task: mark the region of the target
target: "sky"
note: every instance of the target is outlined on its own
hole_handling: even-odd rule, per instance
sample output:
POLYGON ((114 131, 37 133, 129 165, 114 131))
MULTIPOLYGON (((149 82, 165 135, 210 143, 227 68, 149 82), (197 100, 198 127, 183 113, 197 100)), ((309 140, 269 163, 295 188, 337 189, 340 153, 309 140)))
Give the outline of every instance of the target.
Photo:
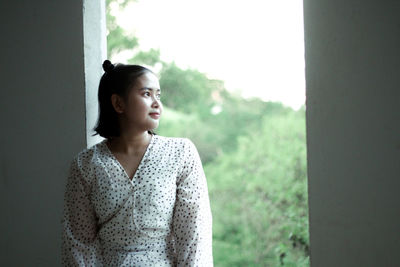
MULTIPOLYGON (((129 5, 123 12, 117 14, 118 23, 127 31, 138 37, 141 50, 147 50, 151 48, 160 49, 162 60, 169 62, 174 61, 182 68, 190 67, 206 73, 208 77, 223 80, 228 90, 239 93, 244 97, 259 97, 266 101, 278 101, 297 110, 305 101, 304 39, 303 34, 303 0, 248 0, 244 1, 232 0, 139 0, 129 5)), ((127 61, 128 54, 121 54, 116 59, 121 62, 127 61)))

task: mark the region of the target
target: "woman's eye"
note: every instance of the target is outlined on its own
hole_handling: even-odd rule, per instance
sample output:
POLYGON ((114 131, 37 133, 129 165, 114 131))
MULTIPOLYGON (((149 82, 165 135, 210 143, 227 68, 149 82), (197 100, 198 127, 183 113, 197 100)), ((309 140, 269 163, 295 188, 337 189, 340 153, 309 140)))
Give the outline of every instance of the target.
POLYGON ((146 96, 150 96, 151 95, 150 92, 145 92, 144 95, 146 96))
POLYGON ((159 99, 161 98, 161 94, 157 94, 156 96, 158 100, 159 99))

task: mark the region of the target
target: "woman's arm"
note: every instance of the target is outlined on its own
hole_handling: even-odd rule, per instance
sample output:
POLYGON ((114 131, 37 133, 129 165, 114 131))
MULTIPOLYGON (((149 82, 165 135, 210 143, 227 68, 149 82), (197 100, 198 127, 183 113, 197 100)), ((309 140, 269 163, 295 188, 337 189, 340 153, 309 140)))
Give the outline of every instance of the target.
POLYGON ((200 158, 196 148, 190 140, 186 139, 184 158, 184 166, 181 174, 177 182, 177 193, 174 213, 173 228, 175 238, 177 254, 177 266, 200 266, 204 267, 213 266, 212 247, 212 217, 210 207, 207 184, 200 158))
POLYGON ((64 199, 64 211, 62 221, 62 266, 102 266, 100 246, 97 236, 97 221, 95 213, 88 197, 89 192, 89 188, 86 182, 83 178, 76 159, 72 163, 70 169, 64 199))

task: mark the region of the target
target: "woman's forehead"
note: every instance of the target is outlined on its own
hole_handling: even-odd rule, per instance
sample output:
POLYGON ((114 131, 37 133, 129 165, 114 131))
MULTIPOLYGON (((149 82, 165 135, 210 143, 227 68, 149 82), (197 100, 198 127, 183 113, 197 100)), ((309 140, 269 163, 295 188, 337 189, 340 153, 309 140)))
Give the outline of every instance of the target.
POLYGON ((142 75, 138 77, 135 83, 135 87, 139 89, 144 88, 148 88, 158 90, 156 89, 160 89, 159 81, 155 74, 154 74, 150 72, 147 72, 142 75))

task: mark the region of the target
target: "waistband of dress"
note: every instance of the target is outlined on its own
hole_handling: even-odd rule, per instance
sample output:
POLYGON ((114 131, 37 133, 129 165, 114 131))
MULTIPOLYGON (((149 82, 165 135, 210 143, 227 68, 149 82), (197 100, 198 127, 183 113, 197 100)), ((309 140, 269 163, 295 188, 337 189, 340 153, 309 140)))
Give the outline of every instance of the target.
POLYGON ((172 244, 170 239, 165 238, 161 238, 163 239, 152 239, 142 240, 133 244, 121 244, 116 242, 104 241, 105 240, 100 241, 103 250, 118 251, 135 252, 146 251, 154 249, 161 249, 161 250, 165 249, 170 245, 172 244))

